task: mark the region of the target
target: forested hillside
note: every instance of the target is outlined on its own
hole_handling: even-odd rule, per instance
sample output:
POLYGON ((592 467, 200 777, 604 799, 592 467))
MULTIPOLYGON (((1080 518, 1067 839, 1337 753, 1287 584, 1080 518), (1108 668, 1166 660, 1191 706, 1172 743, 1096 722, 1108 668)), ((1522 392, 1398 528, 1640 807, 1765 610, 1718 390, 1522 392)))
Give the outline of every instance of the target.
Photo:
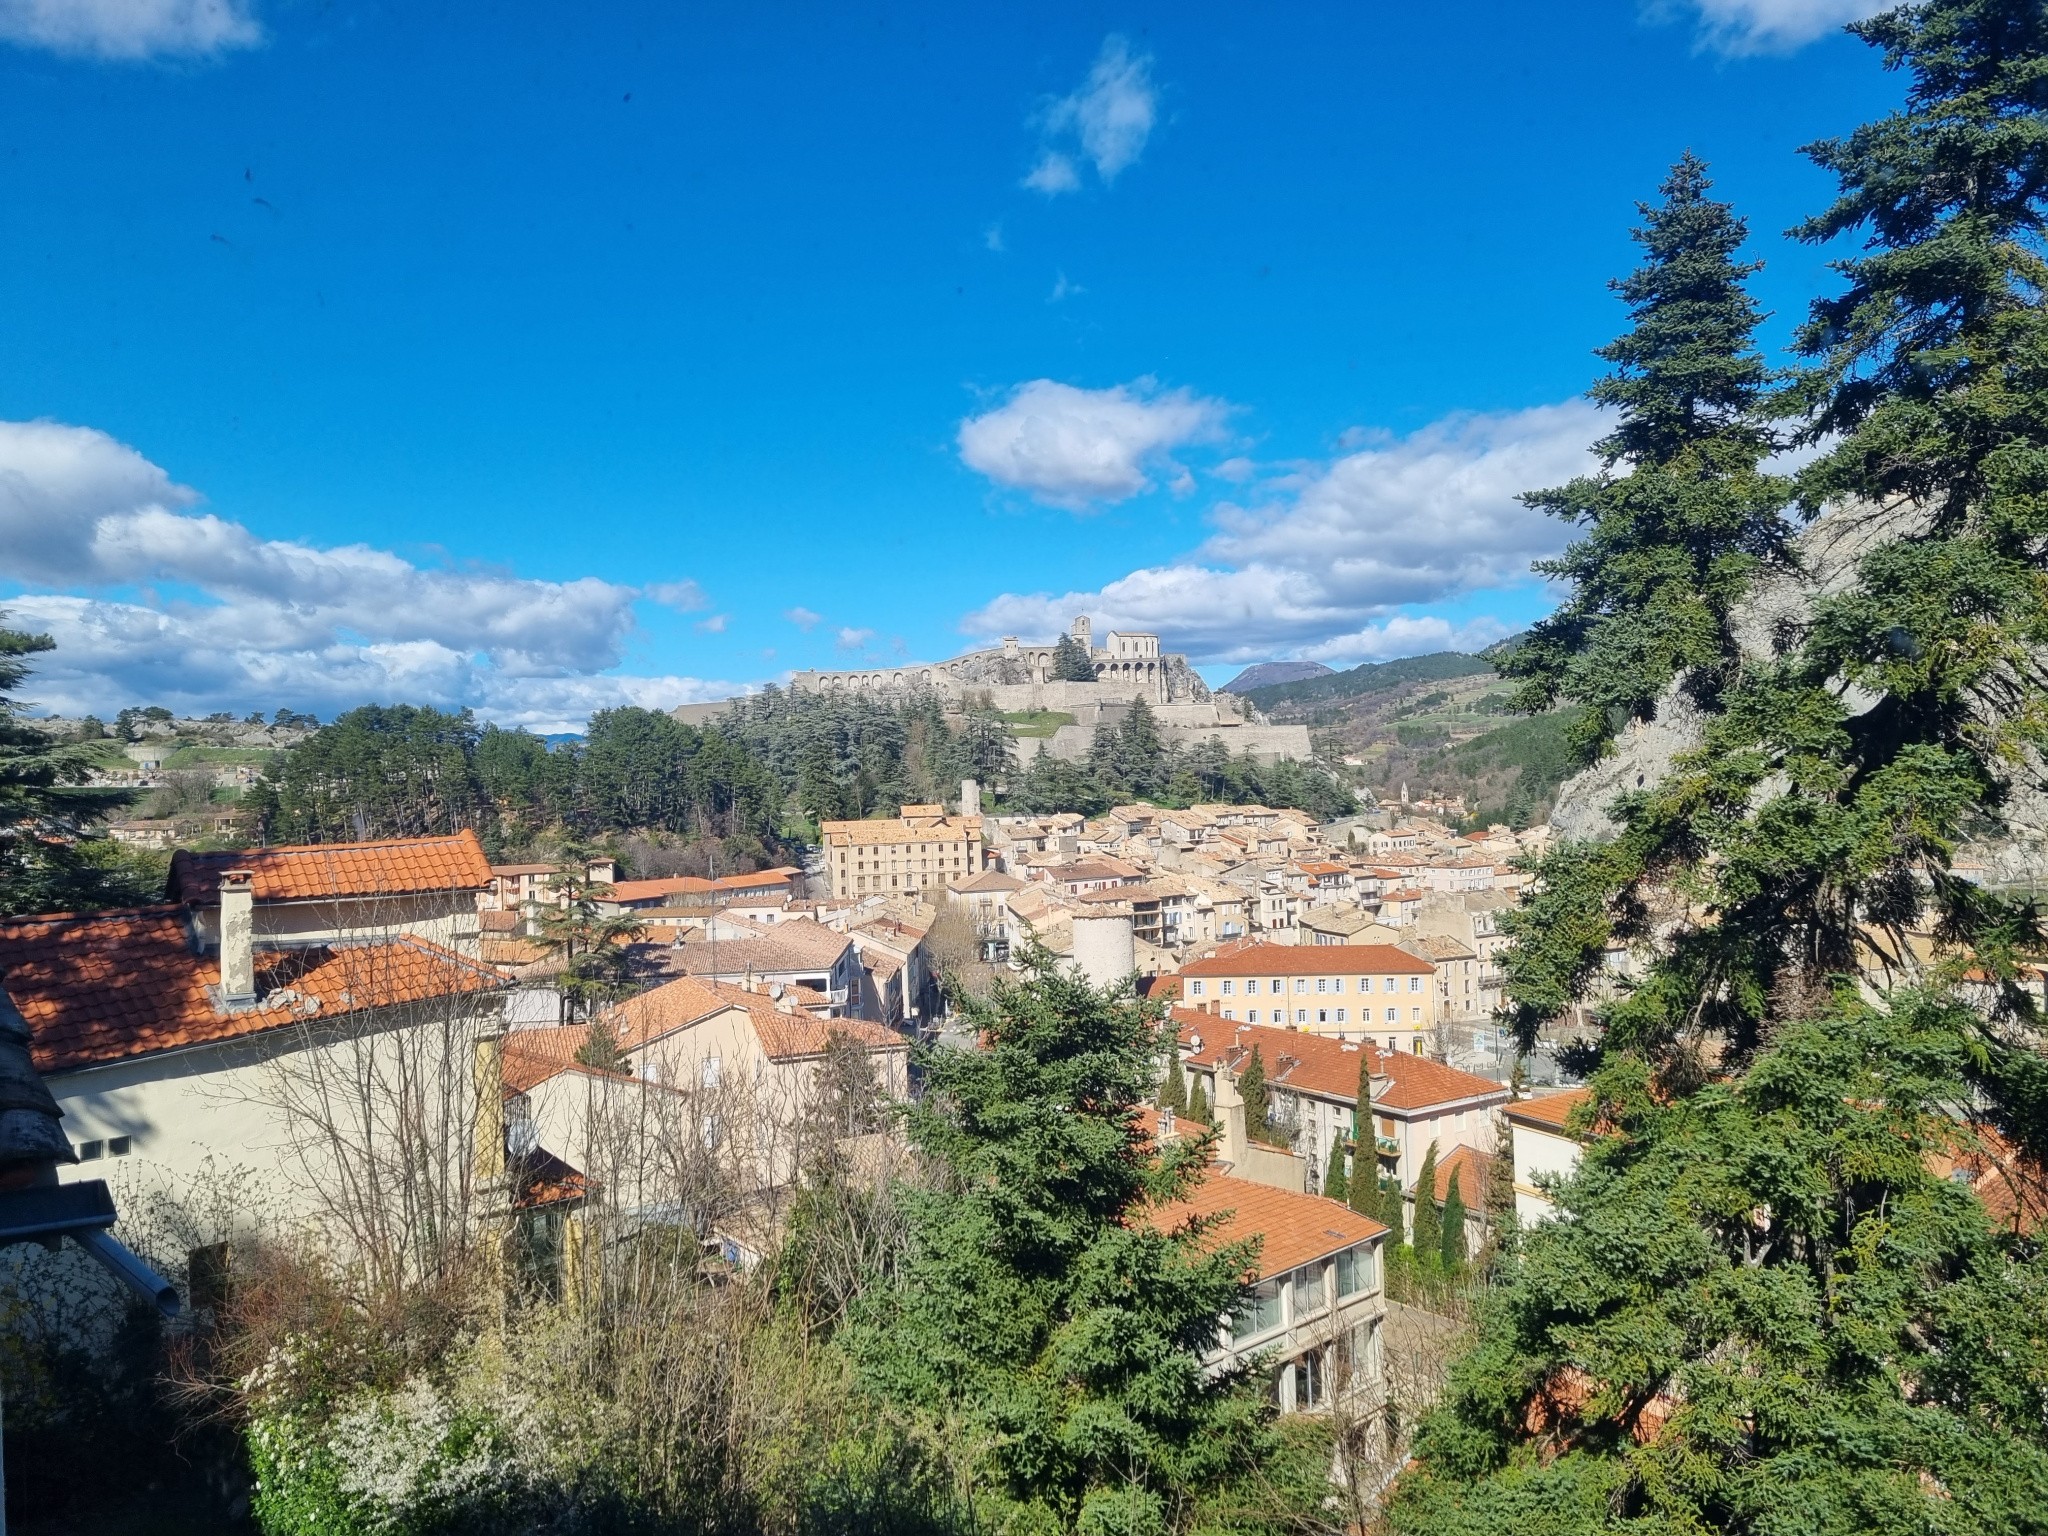
POLYGON ((1014 745, 1002 718, 985 711, 949 717, 935 697, 893 706, 855 698, 828 698, 770 688, 699 727, 657 711, 625 706, 596 713, 582 738, 553 744, 528 732, 477 724, 471 714, 410 705, 369 706, 347 713, 283 755, 251 795, 266 839, 273 842, 325 841, 476 829, 495 850, 523 849, 545 839, 602 839, 648 833, 667 846, 716 851, 724 867, 788 856, 823 820, 893 814, 905 802, 953 801, 964 777, 985 783, 990 808, 1098 812, 1121 800, 1264 802, 1334 816, 1352 809, 1352 797, 1325 772, 1305 764, 1262 765, 1210 744, 1185 752, 1164 746, 1148 709, 1134 708, 1120 727, 1100 733, 1088 759, 1075 764, 1041 757, 1027 773, 1016 766, 1014 745))

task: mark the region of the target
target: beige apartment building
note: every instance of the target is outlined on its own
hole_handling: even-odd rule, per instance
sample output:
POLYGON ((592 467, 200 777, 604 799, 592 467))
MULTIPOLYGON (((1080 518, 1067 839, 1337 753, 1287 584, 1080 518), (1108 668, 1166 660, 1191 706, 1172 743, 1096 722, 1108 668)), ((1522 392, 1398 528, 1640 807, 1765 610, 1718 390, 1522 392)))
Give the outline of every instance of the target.
POLYGON ((842 899, 874 894, 920 896, 935 901, 948 885, 980 873, 983 859, 982 818, 978 815, 947 815, 942 804, 904 804, 898 818, 824 822, 822 831, 832 897, 842 899))
POLYGON ((1390 1051, 1422 1052, 1438 1019, 1439 994, 1434 964, 1391 945, 1298 945, 1256 944, 1208 957, 1183 967, 1180 974, 1185 1006, 1226 1019, 1378 1044, 1390 1051))

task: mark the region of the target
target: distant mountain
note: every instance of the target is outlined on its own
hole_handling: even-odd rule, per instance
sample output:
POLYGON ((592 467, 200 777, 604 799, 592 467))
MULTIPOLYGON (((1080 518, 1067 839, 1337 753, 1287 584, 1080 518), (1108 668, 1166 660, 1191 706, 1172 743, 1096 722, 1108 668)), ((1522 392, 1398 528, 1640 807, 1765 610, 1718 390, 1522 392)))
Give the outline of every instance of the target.
POLYGON ((1256 664, 1245 669, 1220 690, 1241 695, 1254 688, 1304 681, 1333 674, 1333 669, 1319 663, 1306 661, 1279 661, 1256 664))
POLYGON ((1262 712, 1283 705, 1307 706, 1393 690, 1415 683, 1444 681, 1458 678, 1494 674, 1491 662, 1460 652, 1442 652, 1379 663, 1367 663, 1343 672, 1328 672, 1299 680, 1279 681, 1241 691, 1234 683, 1230 691, 1244 693, 1262 712))

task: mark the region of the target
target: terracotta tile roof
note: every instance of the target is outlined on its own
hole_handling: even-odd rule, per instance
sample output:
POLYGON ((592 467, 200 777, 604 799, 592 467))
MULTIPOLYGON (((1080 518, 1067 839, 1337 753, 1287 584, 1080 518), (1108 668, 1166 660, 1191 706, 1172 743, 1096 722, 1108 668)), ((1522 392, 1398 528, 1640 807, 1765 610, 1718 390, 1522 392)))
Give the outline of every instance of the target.
POLYGON ((574 1025, 518 1029, 507 1034, 503 1042, 501 1072, 504 1090, 508 1094, 524 1093, 575 1064, 575 1056, 589 1040, 589 1024, 579 1023, 574 1025))
POLYGON ((1292 976, 1298 974, 1432 974, 1430 963, 1388 944, 1299 946, 1258 943, 1197 961, 1183 968, 1190 976, 1292 976))
POLYGON ((394 839, 366 842, 283 846, 219 853, 180 851, 173 855, 169 879, 170 900, 206 905, 217 902, 221 876, 229 870, 248 869, 254 874, 254 897, 259 902, 408 894, 485 888, 491 883, 491 868, 474 831, 467 829, 451 836, 394 839))
POLYGON ((1169 1230, 1192 1218, 1221 1217, 1212 1238, 1220 1246, 1258 1238, 1257 1279, 1271 1279, 1300 1266, 1385 1235, 1389 1229, 1337 1201, 1260 1184, 1211 1170, 1180 1200, 1152 1208, 1148 1216, 1161 1230, 1169 1230))
POLYGON ((1447 1199, 1451 1175, 1458 1174, 1461 1199, 1469 1211, 1480 1208, 1494 1164, 1493 1157, 1472 1147, 1459 1145, 1440 1157, 1436 1170, 1433 1188, 1433 1199, 1440 1205, 1447 1199))
POLYGON ((785 972, 831 970, 852 942, 844 935, 807 919, 791 919, 764 931, 763 937, 732 940, 689 939, 680 946, 676 957, 682 970, 691 975, 771 975, 785 972))
POLYGON ((533 1210, 583 1199, 590 1193, 590 1186, 584 1174, 545 1149, 536 1148, 511 1160, 508 1171, 513 1190, 512 1204, 516 1209, 533 1210))
POLYGON ((872 845, 924 841, 955 842, 981 838, 982 818, 975 816, 934 817, 918 816, 887 820, 839 820, 823 822, 820 832, 828 846, 872 845))
POLYGON ((786 994, 793 1011, 784 1013, 766 991, 751 992, 727 983, 712 982, 705 984, 724 1004, 746 1010, 766 1054, 777 1061, 822 1055, 835 1035, 845 1037, 872 1050, 908 1050, 907 1039, 884 1026, 856 1019, 819 1019, 786 994))
POLYGON ((1582 1087, 1509 1103, 1504 1109, 1509 1118, 1539 1127, 1562 1132, 1572 1111, 1589 1098, 1592 1090, 1582 1087))
POLYGON ((957 893, 1009 892, 1022 889, 1025 883, 999 870, 989 869, 968 879, 957 882, 948 888, 957 893))
POLYGON ((613 882, 609 900, 623 904, 661 901, 674 896, 713 896, 721 894, 766 893, 786 892, 791 876, 799 872, 789 867, 780 867, 751 874, 719 877, 715 879, 688 876, 613 882))
POLYGON ((1374 1107, 1412 1112, 1470 1100, 1505 1100, 1507 1090, 1493 1081, 1411 1053, 1385 1051, 1368 1043, 1349 1042, 1289 1029, 1235 1023, 1215 1015, 1176 1008, 1173 1013, 1188 1064, 1208 1070, 1225 1063, 1235 1076, 1257 1045, 1269 1084, 1356 1106, 1360 1053, 1369 1057, 1375 1082, 1374 1107), (1196 1037, 1203 1042, 1199 1050, 1190 1049, 1196 1037))
POLYGON ((615 1006, 609 1017, 621 1046, 630 1049, 637 1048, 713 1014, 726 1005, 711 984, 686 976, 649 989, 615 1006))
POLYGON ((33 1050, 38 1070, 48 1073, 261 1033, 299 1020, 497 988, 505 983, 485 967, 412 935, 375 944, 260 950, 255 954, 259 1005, 227 1012, 214 1004, 219 960, 191 949, 182 908, 162 906, 91 914, 58 914, 0 922, 0 974, 35 1035, 33 1050))
POLYGON ((524 937, 489 936, 479 940, 479 959, 491 966, 523 967, 536 965, 557 953, 548 944, 540 940, 524 937))

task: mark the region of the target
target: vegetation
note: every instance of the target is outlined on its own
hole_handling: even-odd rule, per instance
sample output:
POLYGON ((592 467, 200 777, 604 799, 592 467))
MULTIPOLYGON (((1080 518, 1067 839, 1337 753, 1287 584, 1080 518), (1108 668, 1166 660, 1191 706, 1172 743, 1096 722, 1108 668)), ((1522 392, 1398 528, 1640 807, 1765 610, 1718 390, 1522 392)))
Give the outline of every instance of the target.
MULTIPOLYGON (((2036 909, 1958 880, 1950 864, 1965 832, 1993 828, 2040 751, 2048 596, 2039 571, 2048 444, 2048 333, 2042 242, 2048 192, 2048 12, 2023 0, 1933 0, 1855 25, 1908 84, 1900 111, 1807 152, 1838 179, 1839 197, 1796 233, 1814 243, 1861 236, 1799 335, 1807 366, 1776 402, 1730 393, 1717 413, 1681 413, 1688 337, 1718 334, 1719 354, 1691 359, 1701 376, 1749 380, 1745 330, 1662 324, 1664 297, 1638 304, 1618 402, 1624 429, 1672 433, 1636 469, 1720 456, 1732 472, 1700 476, 1693 518, 1635 521, 1607 495, 1586 498, 1592 539, 1640 554, 1640 570, 1720 570, 1680 623, 1627 608, 1675 596, 1578 572, 1585 628, 1553 631, 1526 673, 1613 720, 1677 680, 1703 714, 1703 744, 1611 808, 1622 830, 1612 844, 1560 848, 1543 864, 1541 897, 1517 916, 1507 978, 1523 1043, 1564 1005, 1592 996, 1610 938, 1640 950, 1643 977, 1602 1004, 1582 1169, 1554 1193, 1565 1219, 1530 1232, 1498 1262, 1496 1294, 1444 1408, 1423 1425, 1390 1521, 1408 1532, 1671 1530, 2033 1531, 2048 1500, 2048 1427, 2037 1406, 2048 1363, 2044 1250, 1948 1172, 2048 1154, 2048 1057, 2020 964, 2044 947, 2036 909), (1767 655, 1727 646, 1722 618, 1762 550, 1737 537, 1770 498, 1741 465, 1776 409, 1824 452, 1796 477, 1798 505, 1866 519, 1864 552, 1806 612, 1786 616, 1767 655), (1602 636, 1645 626, 1668 641, 1616 653, 1602 636)), ((1725 221, 1681 214, 1690 178, 1682 165, 1656 230, 1693 234, 1651 251, 1652 266, 1698 270, 1728 256, 1725 221)))
POLYGON ((1052 677, 1060 681, 1091 682, 1096 681, 1096 673, 1087 649, 1070 634, 1062 634, 1056 642, 1052 658, 1052 677))
POLYGON ((118 844, 81 837, 81 827, 121 798, 82 788, 90 766, 80 747, 55 743, 48 733, 21 716, 16 692, 30 673, 30 657, 54 648, 50 637, 0 628, 0 915, 83 909, 148 901, 162 896, 163 861, 136 857, 118 844))
POLYGON ((1351 669, 1317 677, 1250 689, 1244 696, 1260 709, 1271 713, 1277 705, 1304 707, 1318 703, 1386 691, 1416 682, 1492 674, 1493 666, 1483 659, 1457 652, 1441 652, 1378 663, 1366 663, 1351 669))

